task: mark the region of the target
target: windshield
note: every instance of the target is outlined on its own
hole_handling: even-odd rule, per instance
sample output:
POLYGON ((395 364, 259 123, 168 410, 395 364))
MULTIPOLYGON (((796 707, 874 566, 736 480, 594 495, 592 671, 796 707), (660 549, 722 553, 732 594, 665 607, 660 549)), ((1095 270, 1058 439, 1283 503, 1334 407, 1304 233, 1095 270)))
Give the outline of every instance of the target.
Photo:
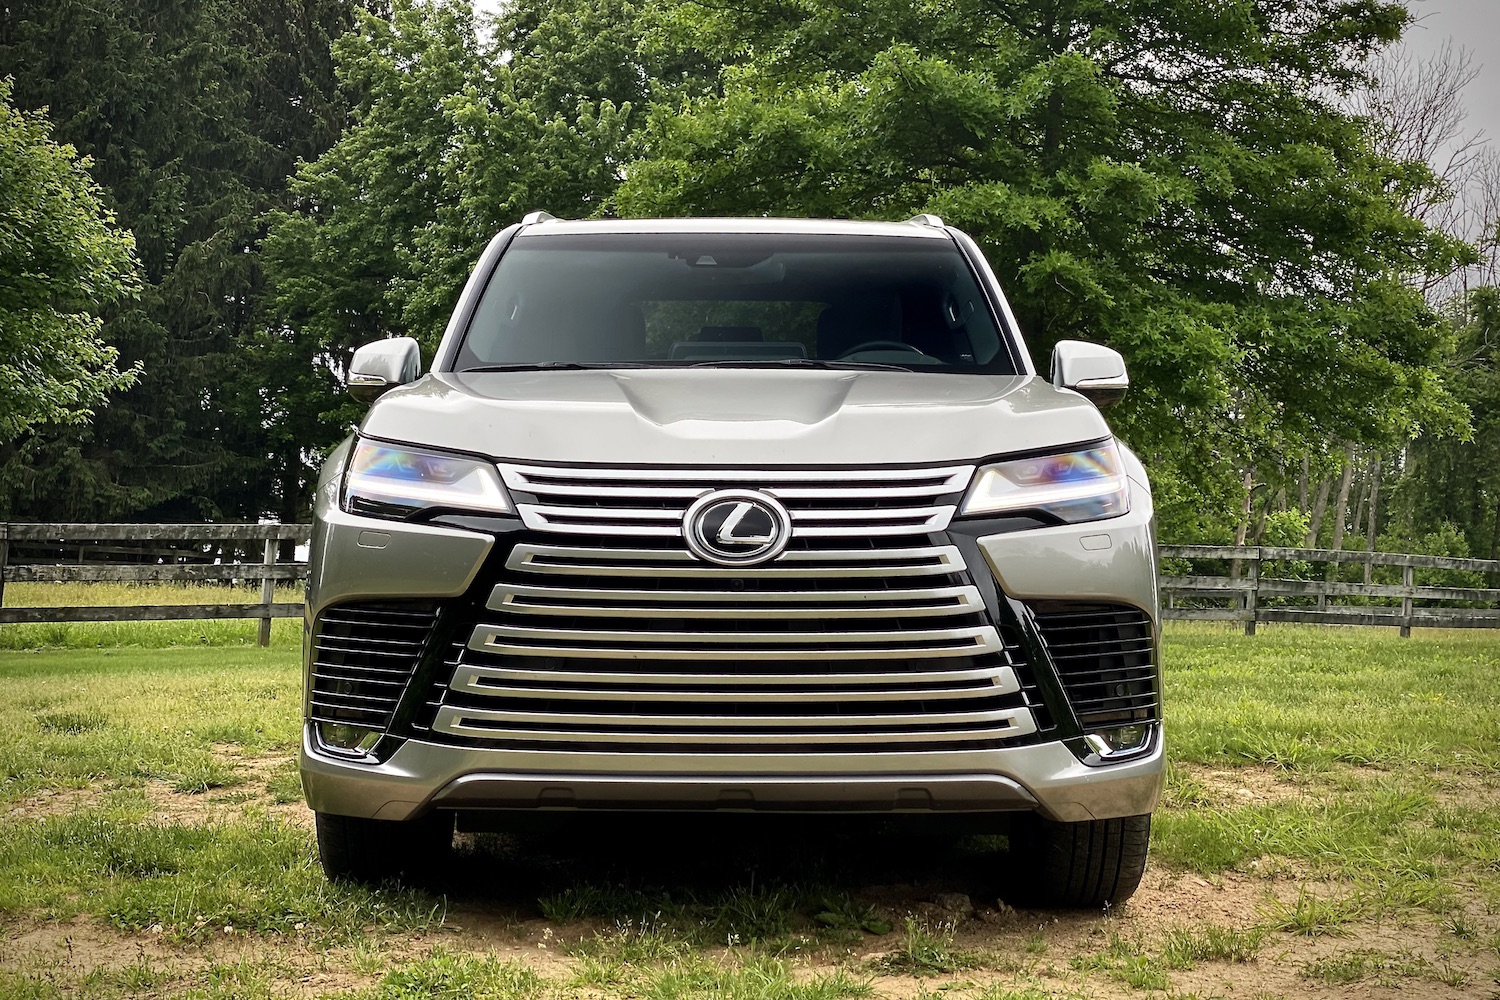
POLYGON ((951 239, 785 234, 612 234, 524 235, 504 254, 481 299, 455 362, 456 371, 517 367, 745 365, 874 368, 1014 374, 1017 370, 970 267, 951 239))

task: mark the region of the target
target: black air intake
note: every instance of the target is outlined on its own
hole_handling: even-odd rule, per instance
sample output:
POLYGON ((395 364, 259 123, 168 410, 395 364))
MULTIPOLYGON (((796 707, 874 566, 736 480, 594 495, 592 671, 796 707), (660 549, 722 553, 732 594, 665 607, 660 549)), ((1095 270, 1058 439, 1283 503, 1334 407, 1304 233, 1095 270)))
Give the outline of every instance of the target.
POLYGON ((313 721, 348 724, 381 731, 387 729, 434 624, 437 606, 432 602, 402 601, 342 604, 328 608, 318 617, 315 633, 310 696, 313 721))
POLYGON ((1030 609, 1076 715, 1085 730, 1159 719, 1159 708, 1153 629, 1150 617, 1139 609, 1125 605, 1060 602, 1036 602, 1030 609))

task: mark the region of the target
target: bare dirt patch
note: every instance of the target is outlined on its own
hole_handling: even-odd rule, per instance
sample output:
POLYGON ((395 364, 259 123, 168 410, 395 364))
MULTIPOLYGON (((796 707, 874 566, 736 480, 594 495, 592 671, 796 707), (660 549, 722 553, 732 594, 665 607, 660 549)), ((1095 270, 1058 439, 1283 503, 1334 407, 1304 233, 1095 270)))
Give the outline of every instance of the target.
MULTIPOLYGON (((179 792, 162 780, 149 780, 140 786, 147 800, 152 820, 158 823, 200 825, 215 823, 242 813, 247 809, 264 811, 273 817, 302 827, 311 828, 314 816, 302 801, 278 802, 271 791, 271 782, 287 771, 290 758, 284 753, 258 755, 241 753, 237 747, 222 745, 215 748, 220 758, 231 766, 243 780, 235 785, 198 792, 179 792)), ((44 790, 6 806, 0 818, 15 820, 39 820, 68 815, 104 805, 107 789, 95 787, 44 790)))
POLYGON ((1196 764, 1176 764, 1173 769, 1194 785, 1216 806, 1249 806, 1270 804, 1307 798, 1310 792, 1296 774, 1282 769, 1249 765, 1233 767, 1218 767, 1196 764))
POLYGON ((90 787, 71 789, 44 789, 29 797, 10 804, 3 813, 3 818, 11 820, 41 820, 70 814, 98 806, 102 801, 104 794, 101 789, 90 787))

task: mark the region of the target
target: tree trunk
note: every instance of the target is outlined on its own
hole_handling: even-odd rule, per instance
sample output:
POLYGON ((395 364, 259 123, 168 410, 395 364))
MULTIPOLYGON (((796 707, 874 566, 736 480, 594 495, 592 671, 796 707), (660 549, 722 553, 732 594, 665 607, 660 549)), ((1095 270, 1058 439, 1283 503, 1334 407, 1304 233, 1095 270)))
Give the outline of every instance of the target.
POLYGON ((1308 509, 1308 497, 1310 466, 1310 458, 1309 454, 1304 454, 1301 464, 1301 472, 1299 480, 1298 499, 1297 509, 1305 513, 1308 509))
POLYGON ((1346 529, 1347 508, 1353 473, 1355 454, 1355 445, 1351 442, 1347 448, 1345 461, 1335 508, 1335 517, 1331 547, 1334 551, 1341 549, 1346 529))
POLYGON ((1254 478, 1254 466, 1246 470, 1243 477, 1244 495, 1240 521, 1237 528, 1234 544, 1238 547, 1246 544, 1252 510, 1254 478))
MULTIPOLYGON (((1369 500, 1366 518, 1366 552, 1375 551, 1379 495, 1381 486, 1382 466, 1381 456, 1377 453, 1371 460, 1369 500)), ((1364 581, 1367 586, 1371 583, 1373 563, 1366 563, 1364 569, 1364 581)))
POLYGON ((1494 521, 1489 553, 1489 558, 1492 560, 1500 559, 1500 498, 1497 498, 1494 521))
POLYGON ((1306 541, 1306 548, 1316 548, 1322 523, 1325 517, 1331 488, 1331 477, 1324 477, 1320 482, 1316 499, 1309 522, 1309 529, 1306 541))
MULTIPOLYGON (((1246 544, 1250 523, 1253 499, 1254 467, 1250 466, 1243 475, 1244 497, 1240 521, 1237 527, 1234 543, 1236 547, 1242 547, 1246 544)), ((1236 559, 1231 561, 1230 570, 1230 577, 1234 580, 1239 579, 1241 568, 1240 560, 1236 559)), ((1237 598, 1231 601, 1231 607, 1237 607, 1237 598)))

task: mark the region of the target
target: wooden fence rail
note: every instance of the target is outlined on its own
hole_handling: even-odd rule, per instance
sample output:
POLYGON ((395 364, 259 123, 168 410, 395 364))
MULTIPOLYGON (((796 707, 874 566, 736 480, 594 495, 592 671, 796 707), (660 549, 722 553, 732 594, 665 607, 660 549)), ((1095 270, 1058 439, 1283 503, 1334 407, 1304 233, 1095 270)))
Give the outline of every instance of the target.
MULTIPOLYGON (((308 541, 310 525, 248 524, 27 524, 0 524, 0 625, 13 623, 258 618, 258 642, 268 645, 272 619, 301 616, 301 602, 275 602, 275 584, 306 579, 307 563, 279 558, 281 544, 308 541), (6 582, 260 582, 260 601, 252 603, 69 607, 3 607, 6 582), (65 551, 78 553, 78 562, 40 559, 36 554, 65 551)), ((1161 578, 1165 618, 1242 622, 1248 635, 1262 622, 1304 622, 1397 627, 1407 637, 1412 627, 1500 627, 1500 587, 1416 582, 1417 571, 1469 574, 1490 584, 1500 583, 1500 561, 1392 553, 1266 547, 1162 546, 1161 553, 1167 570, 1189 568, 1161 578), (1339 576, 1348 563, 1363 567, 1360 581, 1346 581, 1339 576), (1376 581, 1376 575, 1396 576, 1401 580, 1376 581)))
POLYGON ((1166 570, 1177 569, 1184 560, 1193 568, 1189 573, 1169 573, 1161 578, 1165 618, 1243 622, 1247 635, 1253 635, 1259 622, 1294 622, 1397 627, 1405 638, 1413 627, 1500 628, 1500 588, 1492 586, 1457 586, 1442 582, 1417 584, 1416 572, 1469 574, 1493 584, 1500 579, 1500 561, 1395 553, 1254 546, 1162 546, 1161 553, 1166 570), (1364 567, 1359 581, 1341 580, 1342 567, 1351 564, 1364 567), (1399 569, 1400 582, 1377 582, 1378 568, 1394 578, 1399 569))
POLYGON ((227 619, 259 619, 258 644, 269 645, 272 619, 301 616, 302 602, 275 602, 276 582, 293 582, 307 578, 307 563, 279 559, 281 543, 306 543, 312 531, 309 525, 253 524, 0 524, 0 623, 227 619), (164 605, 39 607, 3 607, 6 582, 260 582, 260 602, 164 605), (79 562, 13 562, 12 550, 19 556, 27 547, 34 551, 78 550, 79 562), (224 559, 224 543, 250 543, 231 546, 249 551, 260 541, 259 561, 224 559), (141 543, 190 543, 163 547, 141 543), (99 542, 124 543, 106 546, 88 544, 99 542), (86 556, 109 556, 102 560, 86 556), (121 559, 152 560, 126 562, 121 559))

